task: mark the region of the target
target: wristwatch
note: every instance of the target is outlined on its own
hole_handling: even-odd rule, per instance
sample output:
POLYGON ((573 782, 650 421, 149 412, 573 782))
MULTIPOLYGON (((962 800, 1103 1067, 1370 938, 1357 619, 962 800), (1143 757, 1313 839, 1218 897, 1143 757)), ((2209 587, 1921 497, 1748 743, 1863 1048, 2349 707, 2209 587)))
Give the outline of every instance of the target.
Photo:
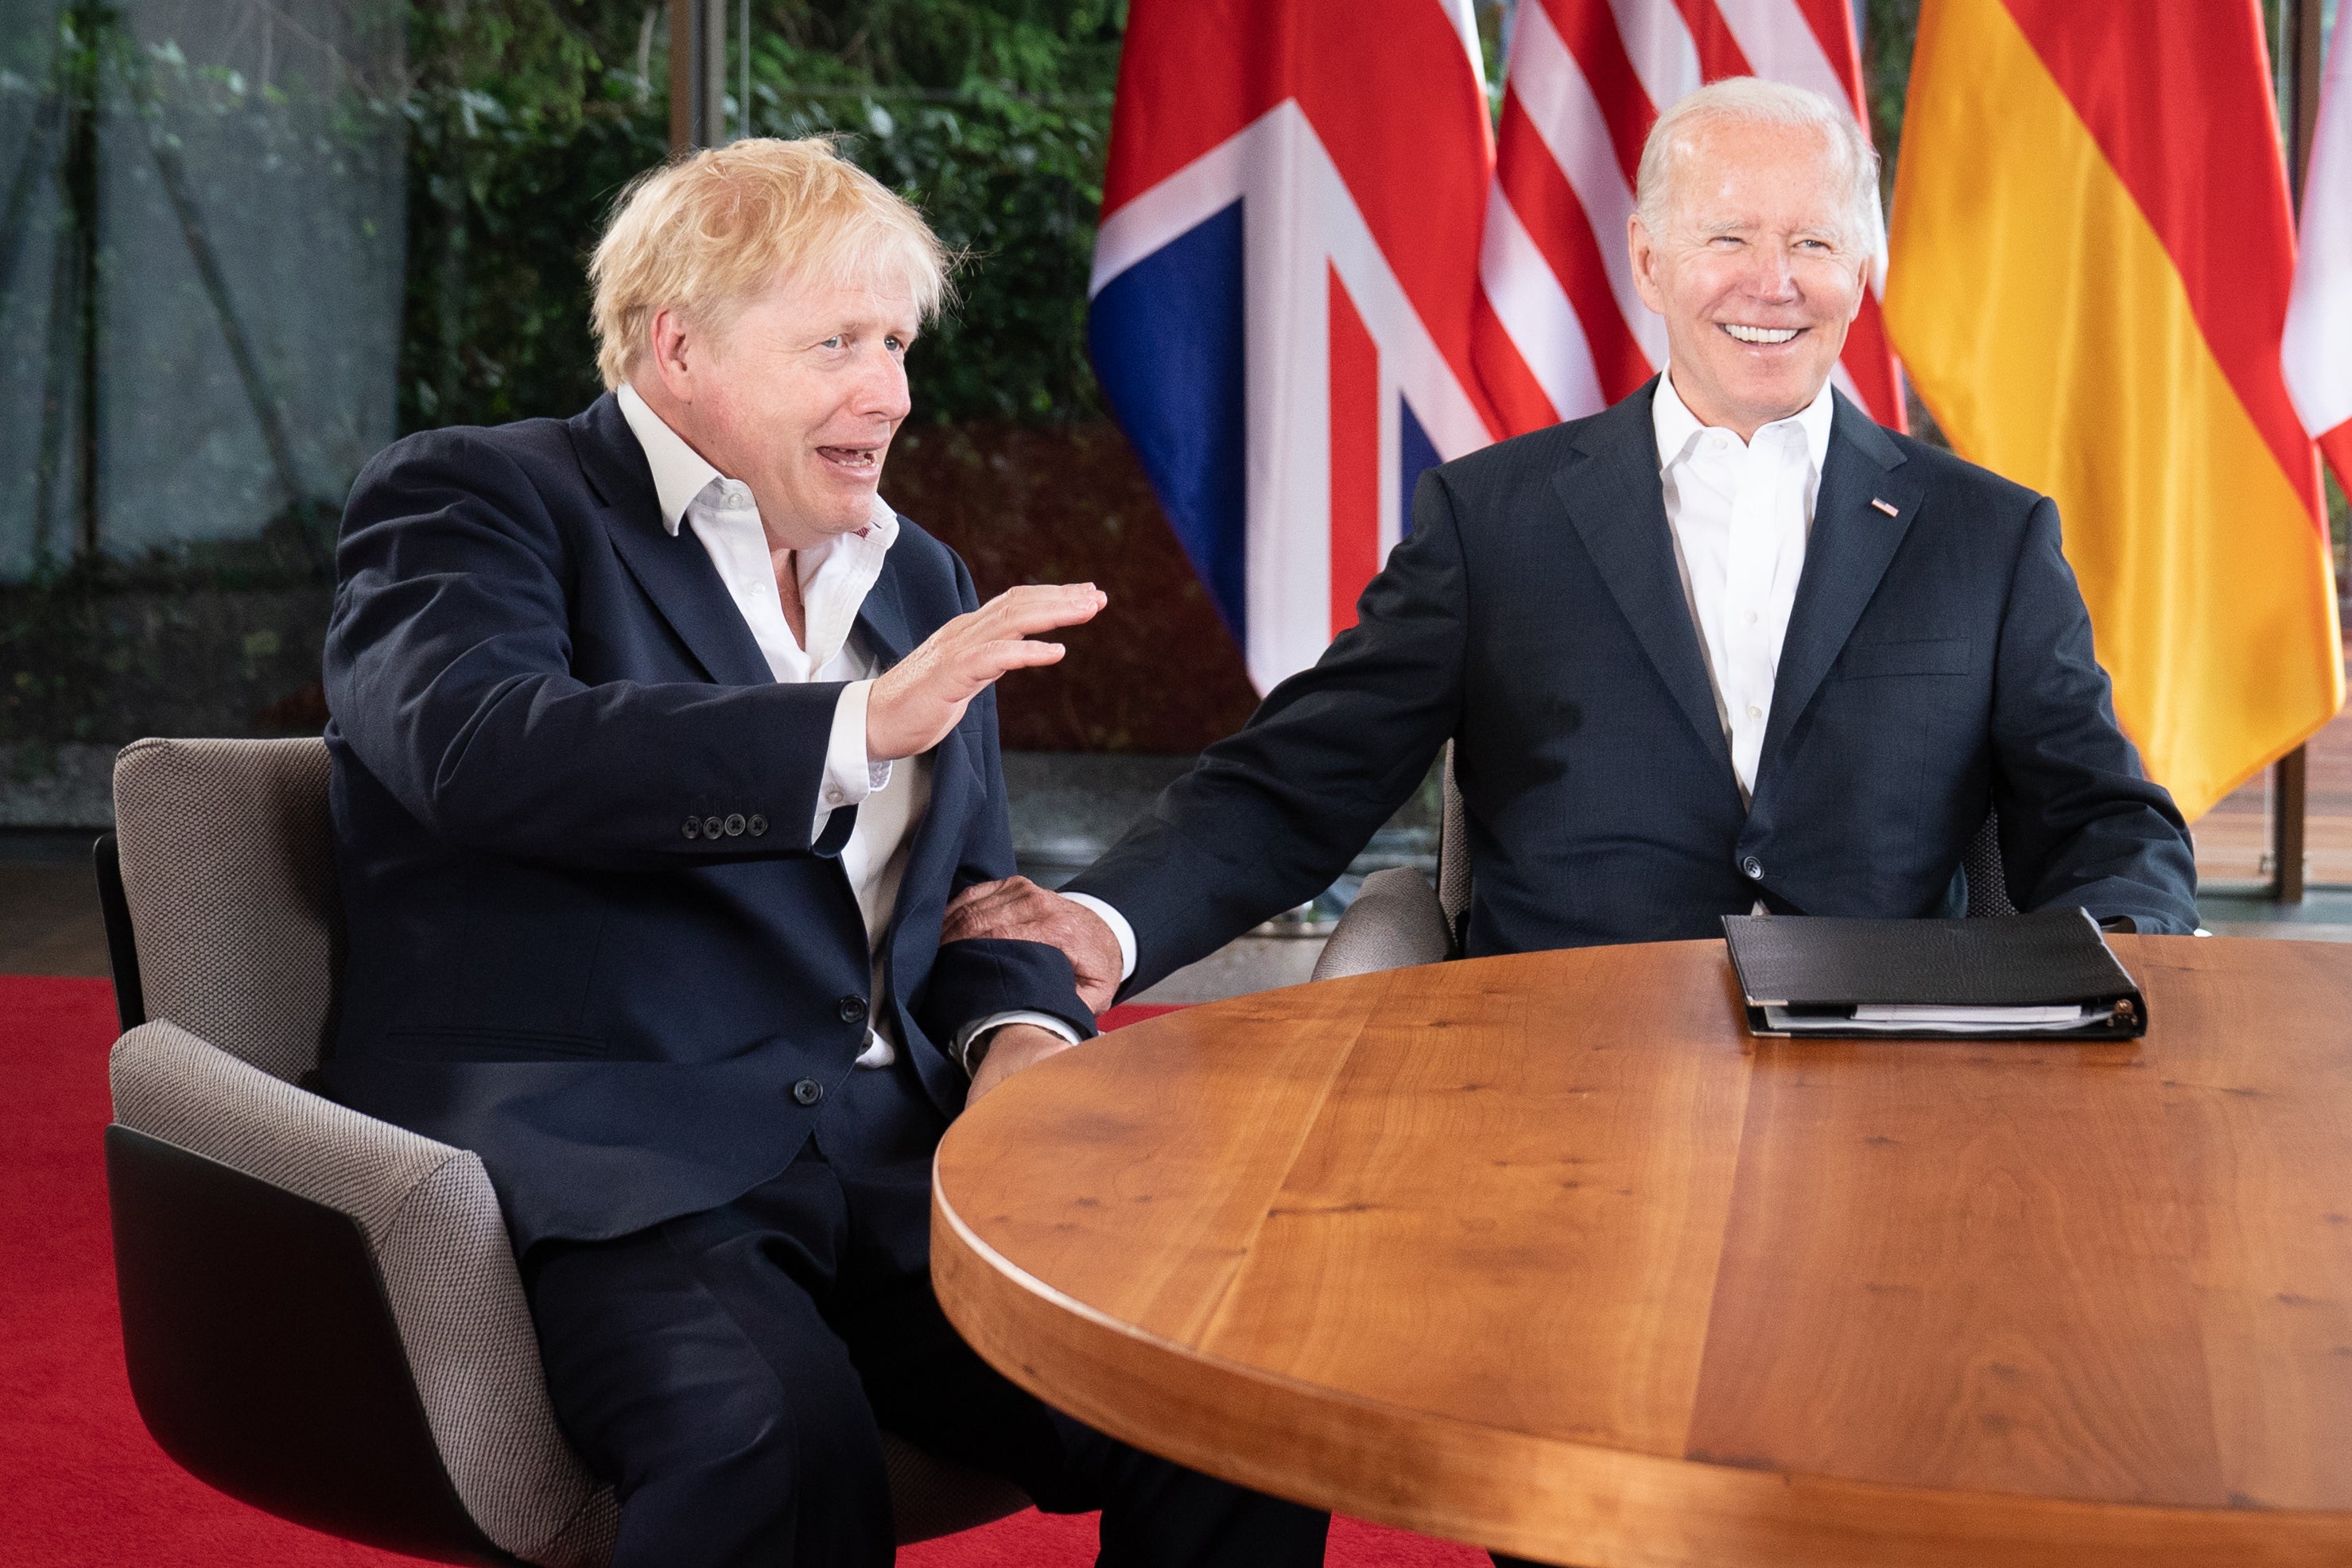
POLYGON ((956 1061, 969 1078, 975 1076, 978 1068, 987 1054, 1003 1026, 993 1028, 976 1030, 953 1052, 956 1061))

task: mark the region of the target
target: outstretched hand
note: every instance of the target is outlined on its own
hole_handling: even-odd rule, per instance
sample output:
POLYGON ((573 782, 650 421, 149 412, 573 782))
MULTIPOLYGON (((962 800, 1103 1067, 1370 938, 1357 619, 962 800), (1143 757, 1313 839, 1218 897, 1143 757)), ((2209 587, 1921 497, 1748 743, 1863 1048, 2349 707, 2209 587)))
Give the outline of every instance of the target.
POLYGON ((947 907, 941 942, 981 938, 1030 941, 1055 946, 1068 957, 1076 977, 1079 999, 1097 1014, 1111 1004, 1122 978, 1122 954, 1110 927, 1094 911, 1018 876, 997 881, 973 884, 956 895, 947 907))
POLYGON ((904 659, 876 680, 868 697, 866 729, 868 756, 878 763, 916 755, 935 746, 962 717, 971 701, 1007 671, 1059 662, 1066 650, 1061 644, 1027 640, 1037 634, 1089 621, 1107 603, 1107 596, 1091 584, 1014 586, 979 609, 949 620, 904 659))

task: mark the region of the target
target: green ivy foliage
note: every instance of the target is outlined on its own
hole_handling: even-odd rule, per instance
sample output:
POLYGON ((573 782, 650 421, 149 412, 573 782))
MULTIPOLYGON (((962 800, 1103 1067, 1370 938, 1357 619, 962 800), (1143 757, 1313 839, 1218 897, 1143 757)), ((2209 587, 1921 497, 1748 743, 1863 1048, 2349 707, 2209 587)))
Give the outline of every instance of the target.
POLYGON ((1895 166, 1899 149, 1912 56, 1921 0, 1867 0, 1860 47, 1872 137, 1881 155, 1883 195, 1891 205, 1895 166))
MULTIPOLYGON (((845 133, 844 151, 919 205, 950 246, 963 255, 957 307, 917 347, 919 419, 987 417, 1056 425, 1099 416, 1100 399, 1084 354, 1085 302, 1124 0, 761 0, 752 5, 749 129, 761 135, 845 133)), ((573 413, 596 395, 583 263, 613 201, 630 177, 667 155, 667 9, 626 0, 442 0, 413 10, 409 257, 402 363, 402 420, 407 428, 573 413)), ((745 105, 730 100, 733 125, 743 127, 745 105)))
POLYGON ((979 416, 1051 425, 1100 416, 1100 398, 1084 353, 1086 282, 1091 260, 1123 7, 1100 0, 935 0, 926 5, 862 0, 828 7, 799 6, 795 23, 761 35, 752 58, 751 123, 760 133, 786 136, 845 131, 846 153, 921 207, 944 241, 962 257, 956 305, 917 348, 919 415, 943 422, 979 416))
POLYGON ((401 419, 404 429, 574 413, 600 391, 588 330, 584 260, 610 200, 633 174, 667 156, 666 60, 641 84, 635 53, 646 7, 623 0, 440 0, 411 7, 409 52, 415 76, 402 107, 410 123, 405 312, 401 347, 401 419))

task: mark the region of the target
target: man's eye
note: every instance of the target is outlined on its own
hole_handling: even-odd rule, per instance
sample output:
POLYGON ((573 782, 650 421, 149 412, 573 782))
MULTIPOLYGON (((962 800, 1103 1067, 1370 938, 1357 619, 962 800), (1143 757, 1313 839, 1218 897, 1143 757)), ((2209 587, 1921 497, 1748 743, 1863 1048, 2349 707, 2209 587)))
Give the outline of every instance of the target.
POLYGON ((885 338, 886 346, 893 353, 903 354, 906 351, 906 342, 896 335, 891 335, 885 338))
POLYGON ((843 346, 845 341, 841 335, 836 334, 824 340, 820 346, 829 349, 837 349, 843 346))

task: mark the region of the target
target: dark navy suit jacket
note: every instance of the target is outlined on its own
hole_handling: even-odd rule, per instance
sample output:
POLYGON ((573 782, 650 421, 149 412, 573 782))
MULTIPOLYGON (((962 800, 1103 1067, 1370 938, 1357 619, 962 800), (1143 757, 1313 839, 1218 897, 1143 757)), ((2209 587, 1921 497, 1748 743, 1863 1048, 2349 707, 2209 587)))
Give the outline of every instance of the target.
MULTIPOLYGON (((728 1202, 786 1166, 865 1045, 868 1008, 884 1009, 930 1098, 952 1115, 967 1086, 939 1047, 962 1024, 1003 1009, 1039 1009, 1092 1032, 1066 960, 1052 947, 1007 941, 938 945, 945 901, 960 887, 1014 871, 992 690, 932 752, 932 785, 885 938, 887 986, 873 998, 864 921, 837 858, 856 815, 841 809, 810 839, 839 683, 778 684, 695 533, 666 531, 644 454, 609 395, 576 418, 416 434, 389 447, 360 475, 346 510, 325 664, 336 846, 350 939, 338 1037, 321 1072, 324 1089, 355 1108, 483 1155, 520 1247, 544 1237, 605 1237, 728 1202)), ((856 625, 887 665, 978 601, 961 561, 905 521, 856 625)))
POLYGON ((1996 806, 2011 895, 2021 910, 2077 905, 2161 932, 2195 929, 2193 862, 2181 817, 2117 729, 2053 502, 1933 447, 1885 431, 1839 396, 1800 586, 1783 646, 1752 805, 1743 802, 1673 552, 1651 419, 1653 384, 1604 413, 1499 444, 1424 474, 1412 527, 1320 662, 1272 691, 1245 730, 1213 747, 1072 889, 1105 898, 1136 928, 1139 986, 1327 887, 1420 783, 1441 744, 1454 737, 1475 881, 1465 945, 1471 955, 1720 934, 1719 918, 1764 900, 1778 911, 1885 918, 1964 913, 1963 848, 1996 806))

